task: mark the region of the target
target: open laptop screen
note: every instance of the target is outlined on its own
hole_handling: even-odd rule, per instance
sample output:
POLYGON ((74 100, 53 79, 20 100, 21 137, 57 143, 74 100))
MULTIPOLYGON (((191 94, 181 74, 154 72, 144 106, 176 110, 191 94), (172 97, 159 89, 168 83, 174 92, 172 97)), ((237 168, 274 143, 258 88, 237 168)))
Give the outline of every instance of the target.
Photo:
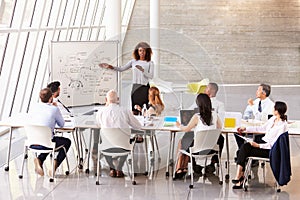
POLYGON ((181 124, 185 126, 188 124, 193 115, 197 112, 195 108, 194 110, 180 110, 180 116, 181 124))

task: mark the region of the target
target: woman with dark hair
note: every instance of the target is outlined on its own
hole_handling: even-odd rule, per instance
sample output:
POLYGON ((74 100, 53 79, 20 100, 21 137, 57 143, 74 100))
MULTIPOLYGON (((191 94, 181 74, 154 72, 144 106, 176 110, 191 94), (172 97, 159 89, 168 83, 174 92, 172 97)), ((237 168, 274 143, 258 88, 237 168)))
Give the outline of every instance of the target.
POLYGON ((255 156, 259 157, 268 158, 270 150, 273 145, 281 134, 286 132, 288 130, 286 114, 287 109, 287 105, 283 102, 277 101, 274 106, 273 113, 273 117, 270 118, 264 125, 260 126, 246 127, 248 128, 242 127, 238 128, 238 132, 241 133, 245 131, 253 133, 258 132, 266 132, 265 136, 261 139, 266 142, 259 144, 255 142, 248 142, 242 145, 238 154, 237 159, 237 171, 235 179, 232 180, 232 183, 234 183, 233 189, 240 189, 244 186, 242 184, 244 177, 245 163, 247 158, 251 156, 255 156))
POLYGON ((148 91, 150 87, 149 84, 149 80, 153 78, 154 72, 154 64, 151 60, 152 52, 150 45, 145 42, 138 43, 133 52, 133 59, 129 61, 126 65, 119 67, 115 67, 106 63, 100 63, 99 66, 104 68, 111 69, 122 72, 132 67, 133 77, 132 81, 131 102, 132 110, 135 115, 141 114, 136 108, 135 110, 135 105, 138 105, 143 108, 143 104, 148 104, 148 91))
MULTIPOLYGON (((196 103, 198 107, 199 111, 199 113, 194 114, 187 126, 181 126, 179 122, 177 125, 181 131, 186 132, 182 139, 179 142, 178 147, 179 149, 183 149, 188 151, 189 147, 193 146, 194 137, 194 133, 198 132, 198 131, 214 129, 219 129, 223 126, 222 125, 221 121, 215 112, 212 112, 212 107, 210 97, 206 94, 202 93, 197 96, 196 103), (193 129, 194 127, 194 132, 188 132, 193 129)), ((176 168, 175 179, 181 178, 186 174, 188 166, 189 158, 189 156, 182 154, 181 153, 178 159, 176 168)))

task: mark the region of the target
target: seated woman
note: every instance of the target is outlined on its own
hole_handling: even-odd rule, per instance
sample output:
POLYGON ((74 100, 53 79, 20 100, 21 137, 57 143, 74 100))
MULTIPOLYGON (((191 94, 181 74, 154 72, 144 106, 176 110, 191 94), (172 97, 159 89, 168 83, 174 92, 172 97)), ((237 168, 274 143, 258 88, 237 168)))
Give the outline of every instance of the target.
MULTIPOLYGON (((160 96, 160 92, 158 88, 153 86, 149 88, 148 95, 148 100, 149 102, 147 108, 146 115, 149 116, 160 116, 165 107, 163 102, 160 96)), ((136 142, 139 143, 143 142, 143 137, 139 135, 137 135, 136 142)), ((141 113, 142 113, 142 109, 139 105, 135 105, 134 108, 140 112, 141 113)))
MULTIPOLYGON (((153 86, 150 88, 149 89, 148 100, 149 102, 147 108, 147 116, 160 116, 162 112, 164 109, 164 104, 160 96, 160 92, 158 88, 153 86)), ((139 105, 135 105, 135 108, 141 112, 142 110, 142 109, 139 105)))
POLYGON ((244 177, 245 163, 247 158, 251 156, 255 156, 259 157, 268 158, 270 150, 273 145, 281 134, 287 131, 288 129, 286 117, 287 105, 283 102, 277 101, 274 106, 273 115, 264 125, 260 126, 246 127, 248 128, 242 127, 238 128, 238 132, 241 133, 245 131, 252 132, 266 132, 265 136, 261 139, 266 142, 259 144, 255 142, 249 142, 242 145, 238 154, 237 159, 237 172, 235 178, 231 182, 235 184, 232 189, 240 189, 244 186, 242 184, 244 177))
MULTIPOLYGON (((179 148, 188 151, 189 147, 193 146, 194 134, 195 132, 205 130, 215 129, 219 129, 223 126, 222 125, 221 121, 215 112, 212 112, 212 108, 211 101, 208 95, 202 93, 198 95, 196 99, 196 103, 199 109, 199 113, 194 114, 187 126, 180 126, 179 122, 177 125, 181 131, 186 132, 187 132, 179 142, 178 147, 179 148), (193 129, 194 127, 194 132, 188 132, 193 129)), ((189 156, 182 154, 179 155, 177 163, 175 175, 174 179, 182 178, 186 173, 188 168, 189 156)))

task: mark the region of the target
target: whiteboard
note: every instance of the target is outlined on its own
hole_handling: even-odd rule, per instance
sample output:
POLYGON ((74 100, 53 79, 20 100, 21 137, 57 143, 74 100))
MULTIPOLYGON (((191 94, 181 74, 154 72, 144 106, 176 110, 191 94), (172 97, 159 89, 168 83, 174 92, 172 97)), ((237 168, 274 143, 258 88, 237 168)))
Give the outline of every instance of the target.
POLYGON ((118 41, 67 41, 65 42, 51 42, 50 51, 51 80, 61 82, 59 99, 67 106, 76 106, 96 104, 105 104, 105 94, 111 89, 118 90, 118 79, 116 71, 99 67, 99 63, 108 63, 114 66, 118 65, 118 41))

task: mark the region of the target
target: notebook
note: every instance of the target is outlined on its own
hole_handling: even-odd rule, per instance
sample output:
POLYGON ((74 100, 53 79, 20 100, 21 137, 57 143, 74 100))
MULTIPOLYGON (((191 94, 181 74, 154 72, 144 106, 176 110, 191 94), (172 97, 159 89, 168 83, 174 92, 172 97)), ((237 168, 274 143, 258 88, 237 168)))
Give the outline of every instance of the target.
POLYGON ((176 125, 177 117, 170 116, 166 116, 165 118, 164 116, 164 127, 168 127, 175 126, 176 125))

